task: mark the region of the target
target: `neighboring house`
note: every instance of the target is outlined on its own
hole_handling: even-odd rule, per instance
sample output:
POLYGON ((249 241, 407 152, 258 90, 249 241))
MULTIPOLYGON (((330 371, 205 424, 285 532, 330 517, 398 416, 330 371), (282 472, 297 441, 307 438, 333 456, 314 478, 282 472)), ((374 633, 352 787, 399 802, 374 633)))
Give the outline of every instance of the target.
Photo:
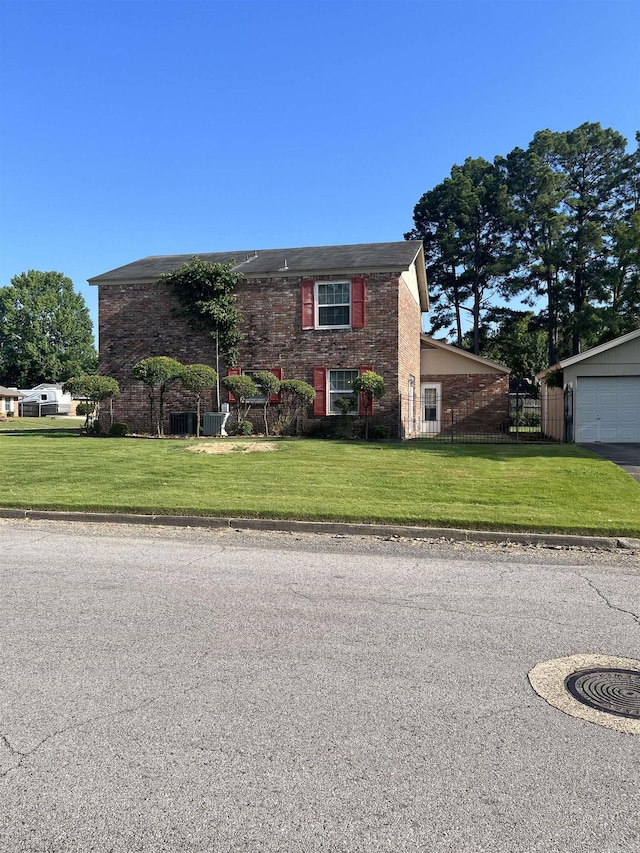
POLYGON ((63 392, 63 383, 41 383, 33 388, 20 390, 22 397, 19 404, 20 415, 27 417, 43 417, 49 415, 67 415, 73 413, 73 402, 70 394, 63 392))
POLYGON ((441 434, 457 436, 487 435, 508 432, 509 416, 509 368, 423 334, 421 339, 420 402, 420 418, 417 427, 420 434, 433 436, 441 434))
MULTIPOLYGON (((310 416, 319 420, 337 415, 336 399, 351 393, 351 383, 363 370, 372 369, 384 377, 388 394, 375 404, 374 419, 388 425, 395 436, 416 435, 419 412, 419 396, 415 391, 421 380, 421 343, 422 313, 428 310, 427 286, 422 241, 401 242, 200 254, 202 260, 217 263, 232 263, 243 276, 236 289, 237 305, 243 317, 243 334, 235 371, 271 370, 282 378, 303 380, 314 386, 317 395, 310 416)), ((141 359, 154 356, 170 356, 185 364, 203 363, 215 366, 215 350, 211 335, 190 329, 174 289, 159 277, 189 261, 193 255, 170 255, 145 258, 88 280, 99 288, 99 332, 100 372, 118 379, 122 393, 114 399, 114 418, 126 421, 131 430, 149 429, 147 388, 131 378, 131 368, 141 359)), ((176 387, 166 396, 166 428, 170 413, 193 408, 193 396, 176 387)), ((213 393, 202 410, 215 407, 213 393)))
POLYGON ((23 395, 16 387, 8 388, 0 385, 0 418, 4 419, 9 416, 18 414, 18 404, 23 395))
POLYGON ((550 437, 563 441, 574 441, 578 443, 607 442, 617 443, 640 442, 640 328, 621 337, 559 362, 549 370, 561 380, 558 388, 549 387, 545 377, 547 370, 538 375, 542 385, 542 430, 550 437))

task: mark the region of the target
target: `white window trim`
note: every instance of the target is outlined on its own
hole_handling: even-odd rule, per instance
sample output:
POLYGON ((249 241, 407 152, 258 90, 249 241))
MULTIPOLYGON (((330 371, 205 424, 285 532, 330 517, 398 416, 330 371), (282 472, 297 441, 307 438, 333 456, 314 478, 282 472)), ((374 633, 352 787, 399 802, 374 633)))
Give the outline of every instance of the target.
MULTIPOLYGON (((315 281, 314 302, 315 316, 314 321, 316 329, 348 329, 352 328, 353 299, 352 290, 352 284, 350 280, 345 280, 341 281, 315 281), (337 284, 344 285, 348 285, 349 291, 349 299, 348 304, 349 310, 349 323, 344 325, 321 325, 319 321, 320 307, 330 307, 325 305, 320 306, 319 299, 319 285, 335 285, 337 284)), ((348 303, 332 303, 335 306, 342 306, 348 303)))
POLYGON ((339 391, 335 391, 331 389, 331 372, 344 371, 356 372, 359 377, 360 373, 359 368, 327 368, 326 377, 326 384, 327 388, 326 392, 327 410, 328 416, 342 416, 341 412, 332 410, 331 401, 333 396, 341 397, 354 396, 357 404, 354 410, 351 411, 347 414, 354 417, 359 415, 359 396, 354 392, 350 392, 343 389, 339 391))

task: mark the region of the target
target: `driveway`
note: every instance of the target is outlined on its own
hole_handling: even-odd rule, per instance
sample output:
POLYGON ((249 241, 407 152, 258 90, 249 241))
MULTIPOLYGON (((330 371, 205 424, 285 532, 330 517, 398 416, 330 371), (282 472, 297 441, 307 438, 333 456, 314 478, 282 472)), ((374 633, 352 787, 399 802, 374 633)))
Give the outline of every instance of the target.
POLYGON ((616 464, 632 476, 636 481, 640 483, 640 443, 590 443, 580 445, 584 448, 616 464))

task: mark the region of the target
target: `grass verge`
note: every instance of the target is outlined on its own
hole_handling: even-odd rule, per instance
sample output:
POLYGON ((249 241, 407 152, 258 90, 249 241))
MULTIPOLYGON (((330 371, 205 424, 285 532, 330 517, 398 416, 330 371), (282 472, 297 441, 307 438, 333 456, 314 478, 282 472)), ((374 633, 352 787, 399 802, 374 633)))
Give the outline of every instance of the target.
MULTIPOLYGON (((323 520, 524 531, 539 531, 640 537, 640 485, 611 463, 574 445, 437 445, 426 443, 373 443, 305 440, 276 440, 278 452, 206 454, 184 452, 195 441, 138 439, 101 439, 82 437, 59 428, 42 433, 1 434, 0 445, 4 474, 0 506, 16 508, 323 520)), ((243 438, 243 445, 256 440, 243 438)))

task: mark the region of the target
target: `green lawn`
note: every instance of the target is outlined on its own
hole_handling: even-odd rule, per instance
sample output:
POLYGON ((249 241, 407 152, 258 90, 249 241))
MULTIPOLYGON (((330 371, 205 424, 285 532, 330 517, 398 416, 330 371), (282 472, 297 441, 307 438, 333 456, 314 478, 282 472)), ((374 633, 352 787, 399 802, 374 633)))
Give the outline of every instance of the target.
MULTIPOLYGON (((185 450, 196 441, 174 440, 85 438, 69 430, 70 422, 55 421, 46 432, 12 432, 24 424, 0 425, 0 457, 3 463, 2 507, 230 516, 392 523, 508 530, 572 532, 640 536, 640 486, 616 466, 573 445, 451 445, 416 442, 374 443, 306 440, 274 440, 274 452, 198 454, 185 450)), ((245 438, 241 443, 248 447, 254 440, 245 438)))

